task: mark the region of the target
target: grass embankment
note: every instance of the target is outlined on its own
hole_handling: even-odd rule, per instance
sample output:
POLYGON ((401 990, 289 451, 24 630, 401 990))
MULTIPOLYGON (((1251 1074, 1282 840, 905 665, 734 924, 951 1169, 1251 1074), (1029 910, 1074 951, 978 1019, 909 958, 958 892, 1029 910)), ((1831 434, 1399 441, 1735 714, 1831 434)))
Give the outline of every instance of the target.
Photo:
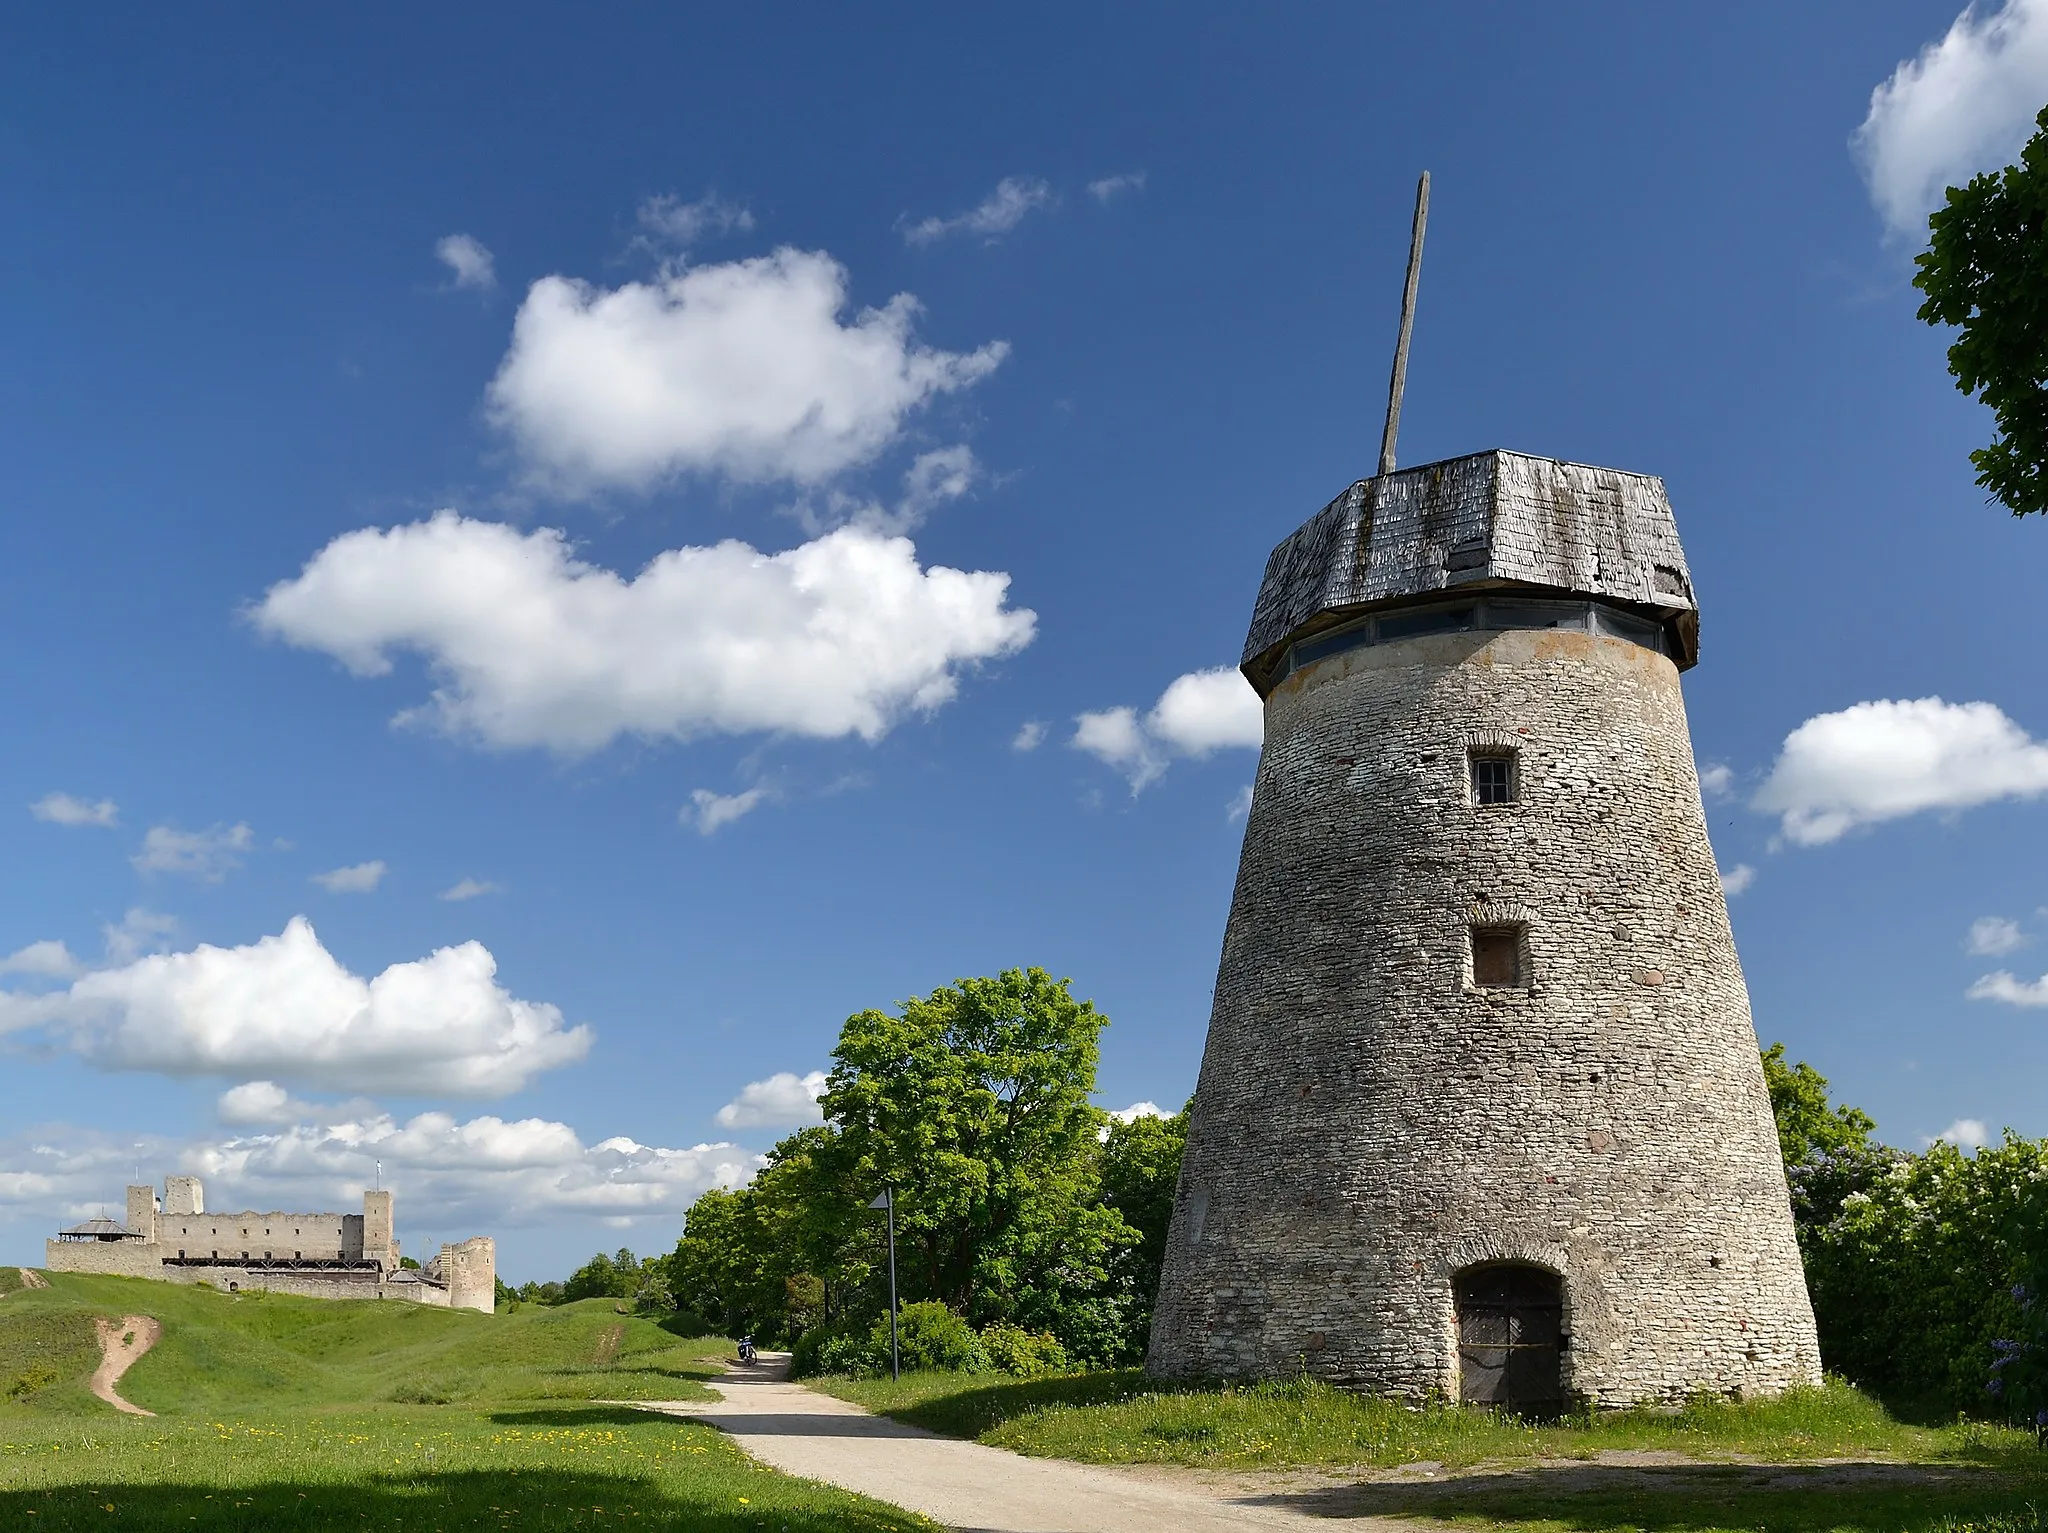
POLYGON ((1304 1380, 1238 1388, 1165 1386, 1128 1370, 1024 1381, 950 1374, 909 1374, 902 1380, 828 1378, 814 1385, 912 1424, 1029 1454, 1100 1463, 1182 1464, 1220 1470, 1313 1469, 1366 1472, 1366 1483, 1276 1492, 1278 1499, 1324 1515, 1464 1519, 1520 1529, 1832 1530, 2048 1533, 2048 1460, 2028 1434, 1972 1422, 1931 1429, 1898 1423, 1870 1398, 1839 1382, 1759 1403, 1703 1400, 1678 1411, 1629 1411, 1540 1425, 1447 1405, 1418 1411, 1304 1380))
POLYGON ((258 1530, 586 1529, 624 1518, 721 1533, 787 1527, 793 1533, 904 1533, 929 1526, 891 1507, 759 1469, 713 1429, 595 1401, 697 1398, 730 1344, 721 1339, 682 1339, 605 1301, 487 1316, 378 1301, 336 1302, 54 1274, 49 1288, 10 1293, 0 1305, 0 1528, 45 1530, 95 1527, 258 1530), (84 1387, 98 1358, 93 1319, 153 1314, 165 1335, 120 1384, 125 1397, 159 1414, 156 1420, 120 1417, 84 1387))

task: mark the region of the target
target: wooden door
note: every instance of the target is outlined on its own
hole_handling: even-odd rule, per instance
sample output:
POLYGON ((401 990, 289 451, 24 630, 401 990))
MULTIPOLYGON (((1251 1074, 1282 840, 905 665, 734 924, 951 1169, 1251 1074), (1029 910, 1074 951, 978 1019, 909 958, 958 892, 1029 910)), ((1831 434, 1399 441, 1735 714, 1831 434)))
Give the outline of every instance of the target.
POLYGON ((1561 1278, 1547 1270, 1523 1264, 1494 1264, 1461 1272, 1454 1281, 1459 1339, 1461 1400, 1534 1415, 1562 1409, 1563 1295, 1561 1278))

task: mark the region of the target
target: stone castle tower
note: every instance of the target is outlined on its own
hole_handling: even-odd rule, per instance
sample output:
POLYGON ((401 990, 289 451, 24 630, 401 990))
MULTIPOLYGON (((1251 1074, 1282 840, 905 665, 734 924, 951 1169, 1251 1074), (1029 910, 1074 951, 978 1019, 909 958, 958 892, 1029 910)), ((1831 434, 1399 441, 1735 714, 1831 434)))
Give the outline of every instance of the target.
POLYGON ((1147 1365, 1166 1377, 1314 1375, 1373 1392, 1544 1407, 1575 1399, 1617 1406, 1710 1391, 1751 1396, 1819 1379, 1818 1349, 1747 999, 1704 818, 1678 677, 1697 660, 1698 609, 1661 480, 1497 451, 1362 480, 1282 543, 1269 559, 1241 666, 1265 704, 1264 743, 1223 950, 1147 1365))

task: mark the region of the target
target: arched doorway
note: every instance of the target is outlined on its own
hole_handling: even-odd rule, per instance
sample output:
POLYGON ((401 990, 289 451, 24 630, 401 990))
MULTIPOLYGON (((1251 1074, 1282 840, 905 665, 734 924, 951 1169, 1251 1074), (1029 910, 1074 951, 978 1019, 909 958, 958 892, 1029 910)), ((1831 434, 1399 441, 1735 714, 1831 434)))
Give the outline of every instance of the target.
POLYGON ((1466 1269, 1454 1278, 1459 1344, 1461 1401, 1538 1414, 1560 1410, 1565 1402, 1562 1380, 1564 1290, 1560 1276, 1540 1267, 1518 1263, 1497 1263, 1466 1269))

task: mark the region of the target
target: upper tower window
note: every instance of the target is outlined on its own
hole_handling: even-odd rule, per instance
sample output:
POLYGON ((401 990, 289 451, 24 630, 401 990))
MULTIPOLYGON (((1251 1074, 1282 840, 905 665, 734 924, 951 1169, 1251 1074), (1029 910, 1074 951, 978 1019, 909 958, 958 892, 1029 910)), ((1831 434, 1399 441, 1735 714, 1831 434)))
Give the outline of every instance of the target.
POLYGON ((1528 986, 1525 930, 1519 926, 1503 925, 1499 926, 1473 926, 1470 930, 1472 984, 1481 989, 1520 989, 1528 986))
POLYGON ((1517 800, 1516 763, 1513 753, 1498 751, 1474 751, 1470 757, 1470 772, 1472 800, 1478 806, 1505 805, 1517 800))

